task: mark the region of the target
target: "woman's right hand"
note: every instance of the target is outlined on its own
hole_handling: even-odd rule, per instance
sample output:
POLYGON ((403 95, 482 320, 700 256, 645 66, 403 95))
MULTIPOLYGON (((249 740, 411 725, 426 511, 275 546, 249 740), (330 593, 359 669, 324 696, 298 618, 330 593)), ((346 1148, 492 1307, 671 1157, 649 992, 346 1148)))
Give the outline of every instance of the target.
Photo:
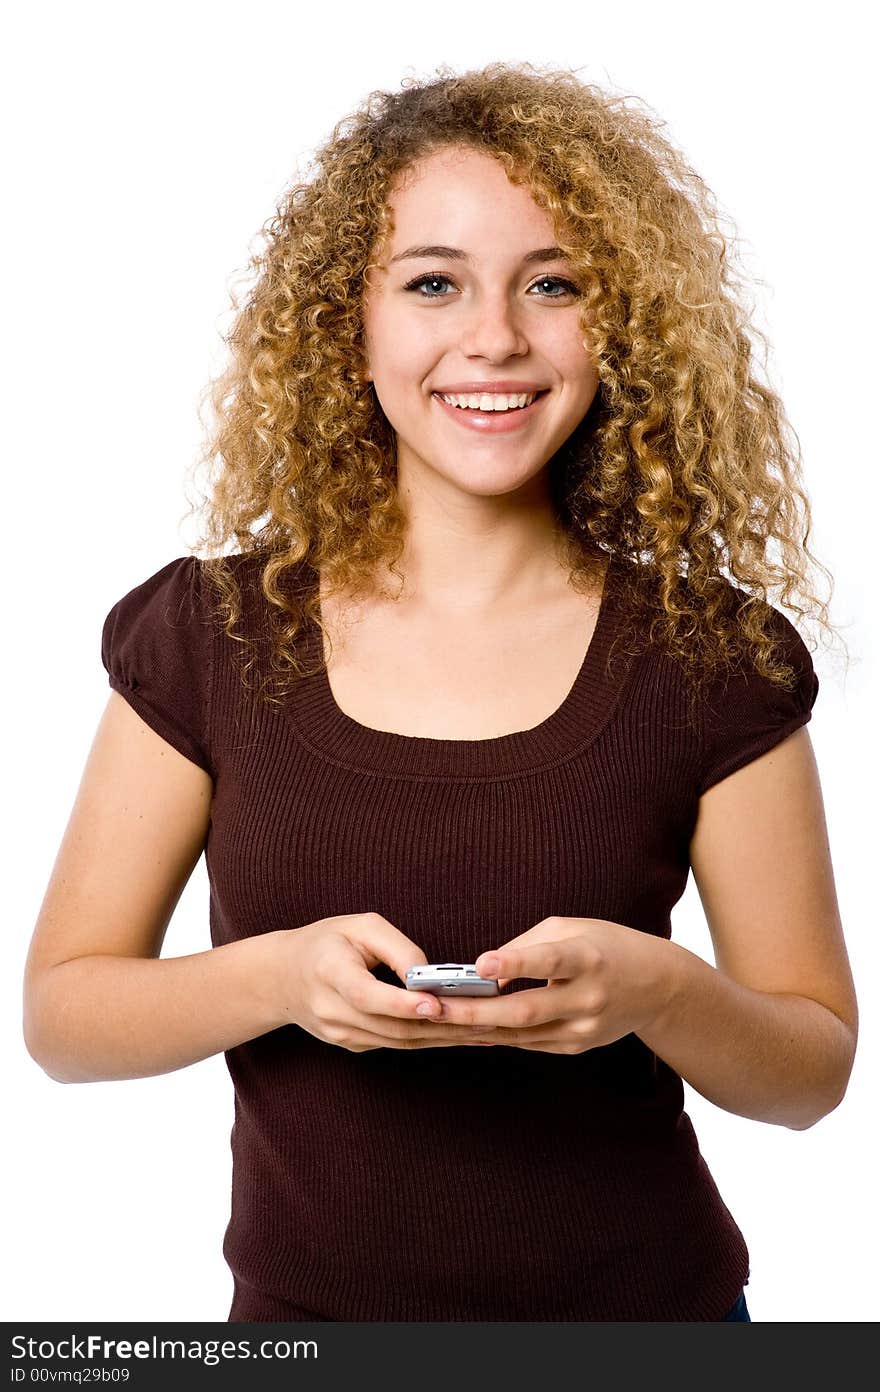
POLYGON ((371 912, 320 919, 297 929, 274 932, 275 989, 282 1024, 296 1024, 320 1040, 357 1052, 380 1048, 408 1049, 484 1043, 468 1027, 439 1024, 443 1005, 434 995, 379 982, 370 970, 379 963, 387 963, 404 982, 408 967, 427 964, 425 953, 381 915, 371 912), (419 1006, 427 1003, 431 1012, 423 1017, 416 1012, 419 1006))

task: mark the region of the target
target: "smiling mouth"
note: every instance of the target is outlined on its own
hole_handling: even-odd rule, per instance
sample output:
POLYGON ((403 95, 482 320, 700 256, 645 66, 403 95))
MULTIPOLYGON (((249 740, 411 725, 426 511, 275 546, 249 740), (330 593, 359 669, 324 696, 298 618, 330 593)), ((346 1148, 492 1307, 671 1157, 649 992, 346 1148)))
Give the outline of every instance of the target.
POLYGON ((443 394, 434 391, 432 398, 441 412, 461 431, 472 437, 499 440, 504 438, 519 439, 541 415, 544 400, 552 393, 549 388, 536 393, 523 393, 517 394, 495 393, 505 403, 497 410, 494 403, 490 404, 482 394, 475 405, 469 405, 470 397, 457 394, 451 401, 443 394), (484 401, 490 409, 481 409, 484 401))
POLYGON ((537 392, 527 393, 491 393, 447 394, 436 392, 431 394, 437 399, 453 409, 485 415, 496 415, 511 414, 528 409, 537 399, 547 395, 549 388, 537 392))

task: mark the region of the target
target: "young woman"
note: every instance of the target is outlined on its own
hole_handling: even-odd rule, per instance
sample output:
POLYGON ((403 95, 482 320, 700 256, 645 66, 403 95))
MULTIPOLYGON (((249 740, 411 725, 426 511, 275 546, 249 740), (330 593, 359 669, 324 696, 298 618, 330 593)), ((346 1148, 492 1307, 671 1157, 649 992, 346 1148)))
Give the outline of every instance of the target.
POLYGON ((819 781, 806 729, 819 684, 800 633, 767 597, 771 584, 827 612, 804 586, 810 514, 779 399, 755 377, 748 326, 709 192, 648 116, 568 73, 495 65, 371 96, 322 148, 313 177, 292 187, 267 230, 254 285, 236 317, 207 457, 218 462, 206 514, 208 556, 175 559, 114 604, 103 629, 103 657, 113 687, 37 925, 26 970, 25 1034, 32 1056, 59 1081, 145 1077, 225 1052, 235 1091, 232 1210, 223 1249, 235 1280, 230 1320, 421 1321, 747 1321, 748 1246, 706 1167, 683 1103, 682 1079, 730 1113, 799 1130, 814 1125, 844 1098, 857 1041, 857 1006, 834 889, 819 781), (203 850, 210 878, 211 950, 178 959, 158 957, 176 901, 203 850), (404 987, 410 966, 468 962, 502 988, 496 997, 444 997, 404 987), (693 870, 713 940, 715 967, 671 941, 670 915, 693 870))

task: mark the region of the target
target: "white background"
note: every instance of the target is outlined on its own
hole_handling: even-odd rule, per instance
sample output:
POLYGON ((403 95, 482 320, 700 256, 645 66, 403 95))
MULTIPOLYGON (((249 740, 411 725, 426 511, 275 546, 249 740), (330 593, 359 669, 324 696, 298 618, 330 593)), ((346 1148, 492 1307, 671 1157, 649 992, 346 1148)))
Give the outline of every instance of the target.
MULTIPOLYGON (((5 1112, 3 1318, 9 1320, 226 1320, 233 1284, 220 1250, 229 1209, 232 1091, 222 1054, 175 1073, 139 1081, 59 1086, 28 1057, 21 1035, 21 976, 29 940, 108 689, 99 651, 102 622, 113 602, 189 546, 184 475, 199 449, 198 394, 217 365, 232 281, 300 161, 374 88, 397 90, 405 74, 429 78, 441 61, 461 69, 496 60, 547 62, 641 99, 659 114, 734 222, 756 287, 757 317, 775 346, 769 369, 800 440, 815 523, 810 545, 836 578, 832 610, 854 659, 848 674, 821 649, 814 657, 822 688, 809 729, 819 761, 840 901, 861 1007, 860 1051, 844 1105, 802 1133, 729 1115, 686 1087, 686 1103, 711 1170, 751 1249, 750 1307, 754 1321, 867 1321, 876 1320, 877 1178, 876 652, 877 298, 873 82, 865 6, 671 3, 446 4, 430 7, 176 2, 139 7, 96 3, 20 5, 10 27, 2 85, 8 203, 2 226, 7 309, 4 338, 6 537, 4 563, 7 901, 2 979, 5 1112)), ((207 877, 200 861, 166 936, 166 956, 209 948, 207 877)), ((711 943, 692 881, 672 920, 675 938, 711 961, 711 943)))

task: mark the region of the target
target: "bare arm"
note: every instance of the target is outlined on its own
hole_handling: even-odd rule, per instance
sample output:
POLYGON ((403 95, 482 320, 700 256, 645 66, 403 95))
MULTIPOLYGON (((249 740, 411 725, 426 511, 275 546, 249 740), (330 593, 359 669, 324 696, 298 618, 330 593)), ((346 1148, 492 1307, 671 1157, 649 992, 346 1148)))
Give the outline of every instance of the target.
POLYGON ((66 1082, 135 1078, 176 1070, 279 1026, 269 993, 272 977, 269 960, 276 932, 188 956, 160 959, 159 953, 172 912, 202 852, 210 822, 213 787, 210 775, 163 740, 113 691, 98 729, 30 945, 24 978, 23 1033, 29 1053, 53 1079, 66 1082))
POLYGON ((671 984, 666 1007, 651 1027, 638 1033, 643 1042, 709 1101, 734 1114, 799 1130, 809 1128, 841 1102, 851 1073, 856 1043, 854 1031, 818 1001, 798 995, 757 991, 743 985, 678 944, 661 941, 671 984))
POLYGON ((764 755, 709 789, 703 796, 691 847, 691 862, 713 940, 717 969, 677 944, 662 942, 670 992, 656 1022, 639 1037, 705 1098, 735 1114, 805 1130, 841 1103, 851 1074, 858 1036, 858 1008, 837 903, 820 783, 808 731, 802 728, 764 755))
POLYGON ((58 1082, 86 1082, 138 1078, 174 1071, 251 1039, 281 1024, 269 995, 271 939, 278 935, 269 933, 186 956, 154 960, 107 955, 82 957, 55 965, 44 972, 31 998, 31 1011, 42 1023, 28 1046, 33 1058, 58 1082))

